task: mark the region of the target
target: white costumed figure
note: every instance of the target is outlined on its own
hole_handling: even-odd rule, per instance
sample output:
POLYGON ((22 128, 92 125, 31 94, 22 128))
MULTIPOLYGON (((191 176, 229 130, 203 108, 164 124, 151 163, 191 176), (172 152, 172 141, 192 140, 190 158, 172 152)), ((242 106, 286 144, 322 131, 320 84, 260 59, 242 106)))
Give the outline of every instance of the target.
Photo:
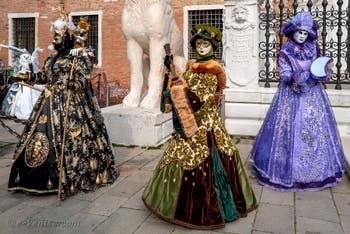
MULTIPOLYGON (((34 85, 34 89, 20 84, 21 82, 16 81, 10 85, 9 89, 4 99, 2 107, 2 112, 6 115, 10 117, 15 117, 22 120, 27 120, 32 112, 33 107, 37 100, 41 92, 40 90, 44 88, 43 85, 34 85)), ((31 55, 26 49, 20 49, 16 47, 0 44, 0 48, 1 47, 7 48, 13 51, 17 57, 16 62, 14 69, 14 73, 13 77, 21 77, 25 74, 32 72, 37 73, 39 70, 38 54, 44 50, 37 47, 31 55)))

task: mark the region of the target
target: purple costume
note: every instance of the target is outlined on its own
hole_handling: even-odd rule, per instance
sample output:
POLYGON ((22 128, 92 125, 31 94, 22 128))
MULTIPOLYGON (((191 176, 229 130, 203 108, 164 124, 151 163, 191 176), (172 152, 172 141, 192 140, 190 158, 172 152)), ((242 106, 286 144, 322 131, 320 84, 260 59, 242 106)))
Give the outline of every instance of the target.
POLYGON ((282 31, 287 37, 291 37, 294 32, 302 30, 309 33, 308 38, 304 43, 299 44, 291 38, 284 44, 279 54, 278 61, 280 70, 281 84, 274 98, 261 128, 253 145, 250 159, 256 172, 259 183, 265 186, 278 191, 314 191, 333 186, 340 180, 344 171, 344 155, 334 116, 325 90, 320 82, 329 79, 329 73, 326 78, 316 77, 310 73, 310 65, 318 56, 318 48, 316 44, 317 32, 317 25, 313 22, 310 12, 305 12, 297 15, 283 26, 282 31))

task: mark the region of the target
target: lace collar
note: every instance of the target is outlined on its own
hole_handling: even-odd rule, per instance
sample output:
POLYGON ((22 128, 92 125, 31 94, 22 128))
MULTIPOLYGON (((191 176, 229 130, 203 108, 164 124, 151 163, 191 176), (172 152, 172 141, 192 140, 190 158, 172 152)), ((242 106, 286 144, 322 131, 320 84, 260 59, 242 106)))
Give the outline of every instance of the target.
POLYGON ((292 39, 290 39, 284 44, 281 51, 285 53, 286 55, 290 56, 299 60, 309 60, 316 56, 317 52, 316 47, 316 43, 314 42, 307 41, 304 43, 300 44, 296 42, 292 39))

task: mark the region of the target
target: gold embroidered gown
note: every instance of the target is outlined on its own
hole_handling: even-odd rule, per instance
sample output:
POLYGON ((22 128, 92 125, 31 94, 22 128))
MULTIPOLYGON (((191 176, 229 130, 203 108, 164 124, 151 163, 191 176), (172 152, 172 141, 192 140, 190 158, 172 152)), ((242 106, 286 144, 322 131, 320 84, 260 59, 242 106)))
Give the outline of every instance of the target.
POLYGON ((58 184, 62 183, 62 197, 73 194, 78 191, 92 191, 101 185, 111 183, 116 179, 118 173, 114 164, 114 156, 106 129, 97 109, 92 102, 89 63, 88 58, 83 56, 74 58, 70 55, 59 56, 55 54, 46 59, 42 72, 37 74, 34 82, 46 85, 33 110, 28 123, 25 127, 20 140, 16 148, 10 175, 8 187, 9 191, 25 191, 33 193, 49 193, 58 191, 58 184), (66 90, 68 79, 76 84, 76 90, 66 90), (59 179, 61 170, 61 179, 59 179))
POLYGON ((246 176, 243 164, 240 159, 239 153, 220 118, 219 111, 214 99, 215 94, 218 89, 218 76, 222 79, 223 69, 217 61, 212 60, 201 63, 199 68, 193 61, 188 62, 188 67, 183 76, 192 95, 188 95, 190 104, 201 103, 201 107, 194 112, 198 129, 192 137, 185 139, 180 133, 175 132, 170 140, 167 148, 145 189, 142 198, 145 204, 154 214, 168 221, 191 228, 204 229, 213 229, 223 227, 225 223, 247 215, 247 213, 257 207, 255 196, 246 176))

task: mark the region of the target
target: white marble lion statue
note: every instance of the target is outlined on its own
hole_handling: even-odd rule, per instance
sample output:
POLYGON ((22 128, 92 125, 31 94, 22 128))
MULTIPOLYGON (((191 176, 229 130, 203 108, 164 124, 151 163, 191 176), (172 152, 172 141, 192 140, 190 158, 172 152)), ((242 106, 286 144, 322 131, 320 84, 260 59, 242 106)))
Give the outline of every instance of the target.
POLYGON ((170 43, 171 51, 174 57, 174 61, 175 65, 180 72, 184 70, 186 61, 183 57, 183 45, 181 33, 175 22, 173 15, 173 10, 171 4, 171 0, 125 0, 122 15, 122 27, 127 43, 127 54, 130 66, 130 91, 123 101, 123 107, 139 107, 148 109, 159 108, 160 99, 164 70, 163 62, 165 54, 164 47, 165 43, 170 43))

